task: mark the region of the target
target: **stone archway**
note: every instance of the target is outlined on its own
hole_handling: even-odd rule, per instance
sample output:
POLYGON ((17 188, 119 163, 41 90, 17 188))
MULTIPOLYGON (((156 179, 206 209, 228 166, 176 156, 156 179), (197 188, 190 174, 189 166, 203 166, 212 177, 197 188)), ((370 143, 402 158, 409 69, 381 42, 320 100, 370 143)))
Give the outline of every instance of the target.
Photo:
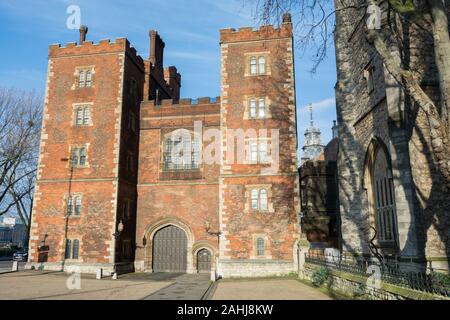
POLYGON ((173 225, 170 225, 158 230, 153 237, 152 264, 152 268, 154 272, 186 272, 187 268, 187 236, 183 230, 173 225))
MULTIPOLYGON (((181 272, 192 273, 196 272, 193 265, 193 260, 192 249, 194 241, 193 233, 188 225, 178 219, 169 217, 157 221, 148 226, 145 235, 145 239, 147 239, 145 246, 145 253, 144 270, 147 272, 163 271, 161 270, 153 270, 154 262, 153 264, 154 254, 154 244, 155 236, 162 230, 168 227, 172 227, 172 233, 175 229, 178 235, 174 238, 180 237, 180 231, 183 232, 186 237, 185 251, 181 251, 185 254, 186 268, 181 272)), ((170 241, 170 229, 166 230, 167 234, 160 234, 162 241, 170 241)), ((177 241, 185 241, 180 239, 177 241)))
POLYGON ((366 190, 369 209, 369 225, 377 231, 376 244, 381 247, 383 252, 392 254, 396 253, 398 244, 397 215, 396 211, 395 196, 391 161, 387 148, 380 138, 373 138, 371 141, 367 150, 364 171, 364 181, 363 185, 366 190))

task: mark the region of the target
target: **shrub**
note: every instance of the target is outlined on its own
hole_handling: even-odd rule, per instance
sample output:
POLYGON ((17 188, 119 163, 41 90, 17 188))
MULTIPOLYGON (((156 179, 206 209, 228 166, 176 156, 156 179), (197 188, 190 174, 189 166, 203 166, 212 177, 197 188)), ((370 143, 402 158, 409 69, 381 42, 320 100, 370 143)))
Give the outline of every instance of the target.
POLYGON ((312 276, 312 283, 314 286, 319 287, 326 282, 330 275, 328 268, 322 266, 315 270, 312 276))
POLYGON ((365 295, 366 293, 366 285, 364 284, 359 284, 357 288, 355 289, 353 293, 354 297, 360 297, 365 295))

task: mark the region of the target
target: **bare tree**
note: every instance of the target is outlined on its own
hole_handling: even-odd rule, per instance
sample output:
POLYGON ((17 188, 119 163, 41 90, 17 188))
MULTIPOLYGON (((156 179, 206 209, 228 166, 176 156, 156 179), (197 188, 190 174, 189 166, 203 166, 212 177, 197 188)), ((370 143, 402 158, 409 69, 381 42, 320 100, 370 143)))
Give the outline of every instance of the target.
POLYGON ((403 88, 406 94, 412 99, 415 108, 421 109, 427 117, 429 125, 432 150, 441 175, 445 178, 448 190, 450 187, 450 47, 448 16, 450 5, 450 0, 335 0, 333 6, 333 1, 329 0, 245 0, 252 3, 256 8, 257 17, 260 23, 277 23, 284 12, 291 12, 296 22, 294 29, 298 47, 302 50, 308 49, 314 52, 312 72, 314 72, 327 55, 333 36, 336 14, 340 11, 352 11, 351 15, 358 18, 350 23, 356 25, 369 19, 368 9, 374 6, 380 9, 381 17, 380 28, 369 28, 365 26, 367 40, 374 47, 384 63, 386 69, 403 88), (430 35, 433 41, 434 57, 437 69, 441 98, 439 102, 433 101, 429 95, 420 85, 421 76, 413 64, 405 62, 404 57, 408 55, 401 50, 409 50, 401 41, 402 26, 406 23, 411 24, 430 35), (389 46, 393 39, 398 40, 400 55, 394 54, 389 46))
POLYGON ((33 92, 25 92, 17 90, 0 87, 0 216, 6 213, 10 213, 17 214, 24 225, 29 229, 30 225, 32 203, 33 201, 33 192, 37 168, 37 163, 39 151, 39 143, 42 109, 42 98, 33 92))

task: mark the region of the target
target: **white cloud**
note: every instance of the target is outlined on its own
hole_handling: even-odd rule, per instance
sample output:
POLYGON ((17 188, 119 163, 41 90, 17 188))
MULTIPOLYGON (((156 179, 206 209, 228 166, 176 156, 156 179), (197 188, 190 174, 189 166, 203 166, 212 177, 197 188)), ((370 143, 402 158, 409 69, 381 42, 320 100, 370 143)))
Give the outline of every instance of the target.
MULTIPOLYGON (((323 110, 328 109, 335 106, 335 98, 333 97, 334 98, 329 98, 316 102, 312 103, 313 111, 318 110, 323 110)), ((309 112, 309 105, 305 105, 300 108, 300 112, 302 113, 309 112)))

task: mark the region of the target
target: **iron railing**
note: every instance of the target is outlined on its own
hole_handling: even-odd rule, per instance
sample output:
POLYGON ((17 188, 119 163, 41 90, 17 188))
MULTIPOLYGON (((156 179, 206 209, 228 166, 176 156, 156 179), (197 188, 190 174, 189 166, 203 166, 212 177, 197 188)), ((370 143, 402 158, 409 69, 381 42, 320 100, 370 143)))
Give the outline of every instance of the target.
POLYGON ((401 270, 399 262, 395 259, 386 259, 384 264, 369 258, 357 258, 340 255, 336 256, 317 253, 311 253, 307 252, 305 258, 305 262, 338 270, 367 277, 379 269, 380 273, 379 279, 383 282, 411 289, 429 293, 447 297, 450 297, 450 280, 449 276, 429 268, 422 272, 410 272, 401 270))

